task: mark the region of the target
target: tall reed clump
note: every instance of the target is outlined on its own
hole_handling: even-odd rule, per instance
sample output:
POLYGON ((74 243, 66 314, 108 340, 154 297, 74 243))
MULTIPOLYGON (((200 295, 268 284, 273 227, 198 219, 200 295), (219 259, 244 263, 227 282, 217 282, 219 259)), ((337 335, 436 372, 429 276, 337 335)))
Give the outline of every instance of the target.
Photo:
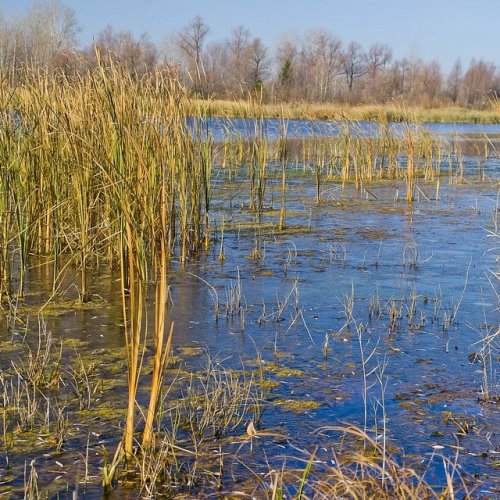
POLYGON ((286 210, 286 189, 287 185, 286 180, 286 172, 288 156, 288 142, 287 138, 288 128, 288 122, 283 119, 281 124, 280 131, 281 134, 277 142, 276 150, 277 152, 277 158, 281 167, 281 195, 280 206, 279 229, 281 231, 285 230, 286 210))
MULTIPOLYGON (((67 78, 62 74, 48 75, 38 72, 27 73, 21 85, 5 81, 0 90, 0 153, 2 174, 0 178, 1 289, 5 292, 13 281, 22 296, 28 259, 32 256, 46 255, 60 272, 69 259, 79 270, 79 296, 84 301, 91 299, 87 278, 88 271, 99 262, 120 263, 122 222, 116 212, 116 197, 119 190, 134 201, 130 209, 139 214, 143 207, 150 208, 160 200, 158 172, 165 168, 163 181, 166 207, 166 249, 169 256, 178 249, 182 260, 203 248, 207 240, 211 190, 212 160, 212 144, 205 138, 192 135, 185 122, 185 97, 180 87, 169 75, 158 72, 141 80, 109 67, 67 78)), ((147 225, 144 214, 138 228, 147 225)), ((148 253, 152 246, 148 240, 148 253)))
POLYGON ((406 173, 406 200, 408 203, 412 202, 414 198, 415 184, 416 169, 415 164, 415 139, 412 132, 408 126, 405 133, 405 142, 407 158, 406 173))
POLYGON ((109 182, 110 204, 120 228, 119 236, 123 310, 128 358, 129 396, 124 442, 124 455, 129 460, 133 452, 136 405, 136 396, 141 376, 143 355, 149 333, 148 309, 146 303, 149 283, 153 282, 155 303, 153 327, 154 360, 149 404, 145 419, 142 448, 147 450, 153 442, 153 427, 163 374, 168 359, 173 328, 165 339, 167 296, 167 268, 174 238, 176 207, 175 199, 178 195, 182 238, 181 256, 184 260, 189 249, 198 249, 202 242, 203 213, 201 200, 204 200, 206 230, 208 225, 210 173, 210 152, 203 149, 197 155, 190 133, 186 128, 182 106, 183 94, 179 85, 157 74, 154 81, 137 83, 114 72, 102 70, 102 94, 105 98, 108 122, 106 127, 109 161, 102 167, 109 182))
POLYGON ((10 214, 12 213, 10 192, 11 176, 9 164, 13 147, 13 125, 11 117, 6 111, 6 107, 7 100, 4 91, 3 86, 0 86, 0 194, 0 303, 4 302, 11 294, 10 244, 9 239, 11 235, 10 214))
POLYGON ((251 212, 255 212, 259 219, 264 206, 265 191, 266 187, 267 171, 269 152, 269 144, 262 128, 262 123, 256 120, 254 134, 250 143, 250 158, 248 164, 248 172, 250 197, 249 206, 251 212))
POLYGON ((128 459, 133 455, 138 413, 145 414, 141 448, 147 449, 153 442, 154 421, 163 373, 168 361, 173 328, 167 329, 168 264, 171 256, 177 250, 182 261, 209 245, 209 221, 212 151, 210 142, 193 134, 186 124, 186 99, 183 89, 171 75, 159 71, 141 79, 100 64, 96 70, 68 78, 62 74, 28 73, 21 85, 5 81, 0 90, 0 159, 0 299, 23 295, 29 258, 44 256, 53 267, 53 293, 58 293, 64 272, 75 268, 79 299, 83 302, 93 299, 88 277, 90 269, 106 264, 120 269, 129 392, 122 454, 128 459), (148 409, 138 411, 136 396, 144 378, 143 359, 149 344, 153 347, 153 368, 148 409), (154 303, 154 313, 148 304, 154 303))

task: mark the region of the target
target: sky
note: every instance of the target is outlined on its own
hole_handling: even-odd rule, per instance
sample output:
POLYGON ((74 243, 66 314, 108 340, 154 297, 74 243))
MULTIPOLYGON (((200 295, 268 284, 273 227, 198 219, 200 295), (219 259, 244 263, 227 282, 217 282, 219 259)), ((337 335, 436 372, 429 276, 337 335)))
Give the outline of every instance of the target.
MULTIPOLYGON (((82 45, 90 43, 93 36, 109 24, 116 29, 128 29, 137 35, 147 32, 155 43, 160 44, 189 23, 198 14, 210 28, 209 40, 222 40, 229 37, 233 28, 240 25, 249 29, 253 36, 258 36, 271 48, 284 36, 300 37, 313 28, 326 28, 345 43, 355 40, 366 49, 374 42, 387 43, 392 49, 396 58, 413 56, 420 57, 425 61, 437 60, 447 72, 458 57, 466 66, 473 57, 493 62, 500 68, 500 0, 248 0, 244 1, 234 0, 61 0, 64 4, 73 8, 82 29, 79 35, 82 45)), ((0 0, 1 11, 22 13, 32 0, 0 0)))

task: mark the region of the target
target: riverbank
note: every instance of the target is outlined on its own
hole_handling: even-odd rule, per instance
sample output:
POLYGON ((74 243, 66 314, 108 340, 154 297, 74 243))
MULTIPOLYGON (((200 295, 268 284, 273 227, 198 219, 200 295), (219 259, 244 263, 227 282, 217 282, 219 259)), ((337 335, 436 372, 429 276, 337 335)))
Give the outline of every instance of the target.
POLYGON ((243 118, 261 117, 268 118, 335 120, 372 121, 383 121, 398 122, 409 121, 442 123, 451 122, 476 123, 500 123, 500 111, 497 106, 492 105, 492 109, 484 110, 470 109, 459 107, 441 107, 437 108, 409 107, 394 104, 353 106, 341 105, 327 103, 317 104, 302 102, 271 104, 261 104, 251 101, 207 100, 194 98, 191 102, 191 114, 243 118))

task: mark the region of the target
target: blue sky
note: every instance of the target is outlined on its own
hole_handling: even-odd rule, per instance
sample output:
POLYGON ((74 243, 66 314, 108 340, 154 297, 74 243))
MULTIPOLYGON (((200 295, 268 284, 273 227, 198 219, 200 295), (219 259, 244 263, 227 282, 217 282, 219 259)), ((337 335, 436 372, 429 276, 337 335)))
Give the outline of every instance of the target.
MULTIPOLYGON (((442 65, 443 69, 448 70, 459 56, 464 64, 468 64, 472 57, 483 58, 500 66, 500 0, 273 0, 64 0, 65 4, 74 8, 81 26, 80 41, 85 44, 91 41, 93 36, 109 23, 118 29, 129 29, 136 34, 148 32, 154 42, 161 43, 168 35, 177 31, 184 26, 196 15, 200 15, 211 28, 210 39, 223 39, 229 35, 233 27, 242 25, 250 29, 254 36, 260 36, 267 45, 273 46, 281 36, 292 34, 303 35, 307 30, 317 27, 326 28, 345 42, 356 40, 366 48, 373 42, 379 41, 391 45, 396 57, 415 55, 429 61, 436 58, 442 65)), ((23 12, 31 0, 0 0, 2 10, 23 12)))

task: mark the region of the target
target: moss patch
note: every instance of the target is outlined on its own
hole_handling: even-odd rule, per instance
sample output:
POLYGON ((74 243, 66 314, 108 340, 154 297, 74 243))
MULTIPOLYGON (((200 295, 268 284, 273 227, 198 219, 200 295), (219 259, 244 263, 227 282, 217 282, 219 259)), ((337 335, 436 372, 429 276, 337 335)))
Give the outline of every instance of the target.
POLYGON ((283 399, 279 399, 274 401, 275 404, 280 406, 284 408, 285 410, 292 411, 297 413, 301 413, 320 408, 322 404, 318 402, 310 400, 301 400, 283 399))
POLYGON ((270 366, 266 367, 266 371, 274 373, 277 377, 281 378, 292 377, 303 377, 304 373, 302 370, 285 367, 277 367, 275 364, 270 366))

